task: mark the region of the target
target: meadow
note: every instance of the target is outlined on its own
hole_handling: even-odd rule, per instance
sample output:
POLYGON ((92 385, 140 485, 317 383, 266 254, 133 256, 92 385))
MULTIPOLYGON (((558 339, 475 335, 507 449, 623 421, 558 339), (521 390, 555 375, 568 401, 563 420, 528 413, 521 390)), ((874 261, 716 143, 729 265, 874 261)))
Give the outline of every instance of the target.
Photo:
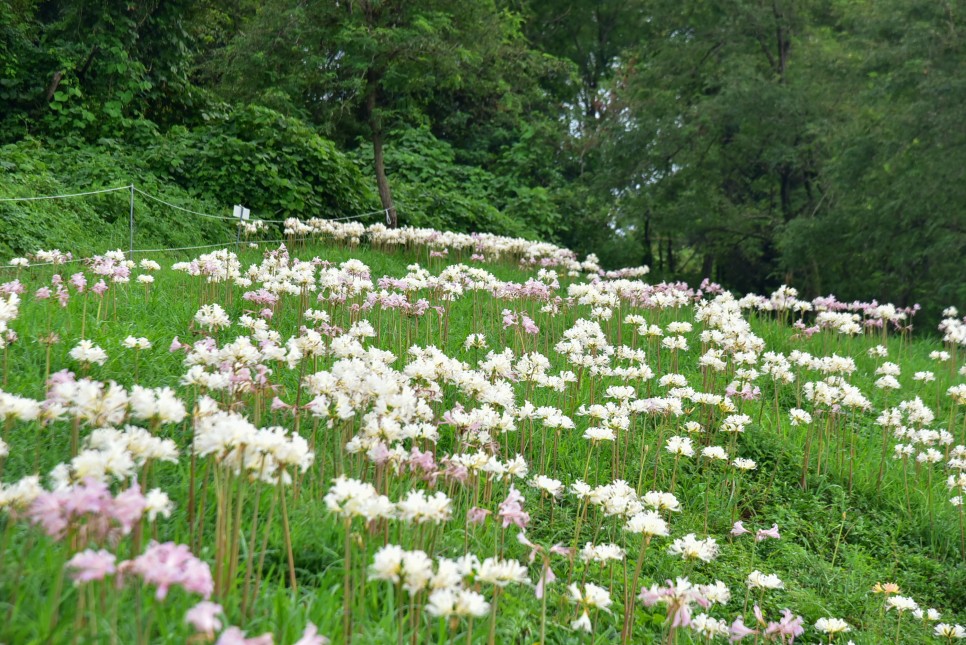
POLYGON ((801 299, 791 286, 769 294, 730 294, 714 284, 648 283, 644 266, 611 273, 556 246, 511 238, 311 220, 286 222, 284 245, 258 242, 271 233, 249 224, 242 244, 206 252, 128 258, 122 250, 80 260, 60 251, 39 251, 0 268, 0 424, 0 643, 477 643, 921 643, 966 640, 966 405, 966 321, 950 306, 939 329, 914 329, 915 311, 883 303, 801 299))

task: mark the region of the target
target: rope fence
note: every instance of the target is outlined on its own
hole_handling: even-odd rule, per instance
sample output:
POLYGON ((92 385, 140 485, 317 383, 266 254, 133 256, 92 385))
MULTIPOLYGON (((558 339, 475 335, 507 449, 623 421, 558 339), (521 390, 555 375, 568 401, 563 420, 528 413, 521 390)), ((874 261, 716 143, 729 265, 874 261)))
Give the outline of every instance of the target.
MULTIPOLYGON (((124 191, 129 193, 129 258, 138 253, 142 254, 202 249, 220 247, 239 246, 247 241, 241 239, 241 224, 244 220, 237 216, 225 216, 202 212, 184 207, 142 190, 132 183, 128 185, 66 194, 16 197, 0 197, 0 203, 12 203, 75 198, 124 191), (135 249, 135 206, 136 194, 165 206, 195 216, 239 223, 236 240, 220 243, 193 246, 147 249, 135 249)), ((360 219, 380 214, 384 215, 388 221, 390 209, 380 209, 364 213, 335 218, 323 218, 329 221, 346 221, 360 219)), ((28 267, 70 264, 81 262, 81 257, 63 262, 54 262, 31 264, 28 267)), ((283 223, 287 220, 253 218, 250 222, 283 223)), ((283 242, 286 240, 251 240, 258 244, 283 242)), ((16 265, 0 265, 0 269, 24 268, 16 265)))
POLYGON ((93 195, 114 192, 132 190, 132 185, 76 193, 56 195, 0 198, 0 202, 20 202, 44 200, 69 198, 93 195))

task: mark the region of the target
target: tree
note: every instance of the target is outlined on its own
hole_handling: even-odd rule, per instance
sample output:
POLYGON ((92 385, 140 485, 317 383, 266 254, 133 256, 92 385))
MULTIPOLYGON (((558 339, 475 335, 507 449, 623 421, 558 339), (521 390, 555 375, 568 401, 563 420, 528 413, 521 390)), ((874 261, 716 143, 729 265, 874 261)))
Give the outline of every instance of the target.
POLYGON ((842 299, 877 298, 908 306, 921 301, 929 318, 936 319, 944 305, 966 301, 966 283, 962 278, 962 260, 966 251, 966 140, 961 124, 966 118, 966 74, 962 65, 966 52, 963 11, 953 9, 955 3, 889 0, 872 4, 842 4, 837 10, 837 60, 851 63, 839 66, 838 76, 843 87, 836 111, 844 117, 826 132, 822 204, 788 226, 780 240, 783 266, 814 286, 814 290, 831 289, 842 299))
POLYGON ((192 110, 199 93, 189 82, 191 37, 184 26, 191 21, 195 5, 191 0, 155 1, 134 3, 118 0, 89 3, 68 0, 22 1, 0 8, 0 60, 5 66, 0 86, 0 98, 6 106, 0 113, 0 136, 11 140, 29 132, 51 133, 57 136, 80 134, 90 139, 117 135, 121 130, 142 127, 145 118, 163 124, 182 119, 192 110))
POLYGON ((613 195, 617 230, 639 232, 647 249, 655 248, 659 263, 673 274, 687 268, 693 273, 712 274, 739 289, 763 289, 781 278, 773 273, 777 264, 776 231, 811 208, 819 196, 816 188, 817 162, 812 123, 827 94, 815 91, 806 62, 810 54, 806 28, 815 18, 811 4, 753 0, 736 0, 723 4, 694 1, 651 3, 641 44, 625 54, 609 89, 610 104, 599 128, 601 167, 611 170, 597 180, 597 192, 613 195))
POLYGON ((460 91, 473 84, 477 74, 490 75, 482 64, 519 30, 513 15, 499 11, 491 0, 474 0, 458 4, 437 0, 358 0, 310 3, 276 0, 261 7, 246 33, 234 41, 221 63, 228 70, 221 82, 225 92, 278 107, 279 101, 347 143, 356 135, 363 135, 373 146, 373 167, 380 199, 393 226, 398 221, 385 161, 385 146, 393 128, 425 121, 429 105, 445 94, 460 91))

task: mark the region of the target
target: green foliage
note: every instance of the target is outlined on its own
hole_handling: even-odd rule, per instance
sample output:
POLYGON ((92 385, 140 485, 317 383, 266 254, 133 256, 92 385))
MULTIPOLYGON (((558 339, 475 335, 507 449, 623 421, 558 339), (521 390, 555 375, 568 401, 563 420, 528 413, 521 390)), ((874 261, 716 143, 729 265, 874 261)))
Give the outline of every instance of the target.
POLYGON ((163 123, 181 119, 193 110, 199 94, 188 81, 191 62, 189 54, 190 36, 184 25, 192 20, 194 3, 189 0, 132 4, 122 0, 88 3, 60 0, 40 3, 24 2, 0 9, 4 45, 0 45, 0 61, 7 63, 0 87, 0 97, 11 109, 0 112, 0 132, 7 136, 39 131, 54 135, 77 134, 95 138, 137 126, 138 119, 147 118, 163 123))
POLYGON ((832 292, 844 299, 888 299, 905 306, 932 296, 927 319, 942 305, 966 301, 959 261, 966 249, 963 119, 966 83, 962 70, 964 13, 948 3, 892 0, 877 3, 662 0, 621 2, 528 0, 302 2, 298 0, 51 1, 17 0, 0 4, 0 143, 16 143, 28 136, 79 158, 59 164, 79 172, 86 153, 120 155, 133 173, 221 203, 243 201, 271 215, 334 215, 392 207, 395 192, 403 222, 459 230, 489 230, 559 241, 582 253, 597 252, 605 268, 646 263, 668 278, 712 278, 733 289, 762 291, 790 281, 806 295, 832 292), (357 171, 339 153, 358 161, 357 171))
MULTIPOLYGON (((390 141, 386 161, 387 172, 394 183, 401 223, 415 226, 462 231, 484 231, 535 238, 552 236, 560 219, 546 189, 518 184, 508 175, 495 175, 479 167, 457 163, 455 150, 449 144, 434 137, 427 128, 400 130, 390 141)), ((371 163, 372 147, 363 147, 357 156, 361 164, 371 163)))
MULTIPOLYGON (((127 185, 136 177, 139 188, 154 194, 162 193, 167 200, 206 212, 224 211, 223 204, 190 196, 185 191, 164 184, 139 163, 138 157, 115 146, 106 148, 52 148, 35 139, 27 139, 18 144, 10 144, 0 147, 0 197, 16 197, 63 194, 127 185)), ((56 248, 83 256, 118 248, 128 249, 130 241, 130 191, 117 192, 75 198, 22 202, 0 202, 0 252, 4 257, 43 249, 56 248)), ((229 224, 222 221, 186 215, 138 196, 135 203, 135 248, 181 247, 230 240, 233 232, 229 224)))
POLYGON ((945 6, 922 2, 887 2, 865 11, 845 6, 840 18, 855 34, 850 57, 862 51, 862 62, 848 71, 859 92, 844 104, 851 118, 830 136, 825 182, 826 200, 812 217, 793 222, 782 239, 784 264, 820 287, 850 298, 871 294, 882 299, 906 303, 923 302, 931 319, 947 304, 966 301, 966 284, 962 279, 961 259, 966 251, 966 216, 960 205, 966 202, 966 186, 961 179, 966 160, 961 124, 966 102, 966 81, 959 63, 966 50, 956 31, 963 27, 961 14, 948 12, 945 6))
POLYGON ((247 106, 207 114, 203 125, 190 129, 180 127, 171 129, 144 157, 149 168, 195 195, 209 197, 223 204, 243 203, 263 218, 273 219, 347 216, 371 210, 375 203, 358 168, 328 140, 320 136, 300 120, 284 116, 268 108, 247 106))

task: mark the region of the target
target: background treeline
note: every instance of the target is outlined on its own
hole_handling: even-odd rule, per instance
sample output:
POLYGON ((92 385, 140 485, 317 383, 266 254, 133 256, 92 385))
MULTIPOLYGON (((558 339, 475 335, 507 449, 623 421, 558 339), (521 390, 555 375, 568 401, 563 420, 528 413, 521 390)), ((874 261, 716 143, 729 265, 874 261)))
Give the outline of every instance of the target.
MULTIPOLYGON (((241 201, 263 216, 344 215, 388 208, 401 224, 496 232, 559 241, 582 253, 596 252, 606 266, 650 264, 660 276, 691 279, 709 276, 737 290, 763 290, 788 280, 809 294, 833 292, 842 299, 875 297, 934 309, 966 301, 966 126, 966 2, 959 0, 380 0, 3 0, 0 14, 0 195, 21 195, 137 181, 180 203, 211 209, 241 201)), ((124 196, 107 196, 82 204, 0 205, 0 251, 24 250, 49 242, 82 248, 88 236, 123 232, 124 196)), ((208 235, 206 223, 160 214, 153 240, 181 242, 208 235)))

